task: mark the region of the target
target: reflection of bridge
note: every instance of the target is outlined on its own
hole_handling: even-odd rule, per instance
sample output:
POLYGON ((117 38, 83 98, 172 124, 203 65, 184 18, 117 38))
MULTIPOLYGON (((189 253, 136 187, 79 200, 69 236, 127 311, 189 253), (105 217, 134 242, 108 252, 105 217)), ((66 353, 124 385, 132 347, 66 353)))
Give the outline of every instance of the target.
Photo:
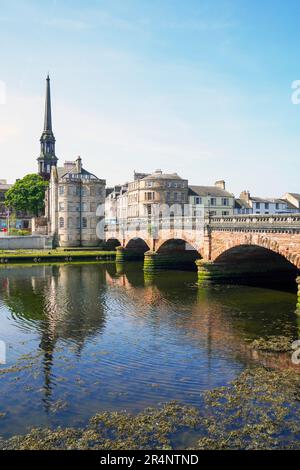
MULTIPOLYGON (((300 270, 300 214, 287 214, 289 215, 264 216, 258 215, 215 217, 205 219, 202 224, 193 219, 186 221, 185 218, 172 220, 167 227, 159 221, 154 227, 151 220, 145 228, 135 224, 117 226, 106 226, 106 240, 117 245, 117 261, 121 262, 132 259, 144 258, 144 270, 152 271, 166 267, 178 267, 195 260, 198 267, 198 278, 200 284, 241 277, 268 278, 271 274, 274 279, 281 282, 285 281, 291 277, 296 278, 300 270)), ((300 309, 300 280, 298 276, 298 306, 300 309)))

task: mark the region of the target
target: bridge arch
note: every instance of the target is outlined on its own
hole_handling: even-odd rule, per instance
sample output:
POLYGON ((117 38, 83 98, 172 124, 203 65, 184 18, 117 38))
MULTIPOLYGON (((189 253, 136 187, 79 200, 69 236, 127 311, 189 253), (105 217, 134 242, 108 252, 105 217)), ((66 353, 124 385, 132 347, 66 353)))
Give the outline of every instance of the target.
POLYGON ((126 250, 132 250, 136 252, 137 253, 144 254, 145 252, 150 250, 150 247, 147 242, 143 239, 139 237, 134 237, 127 242, 126 247, 125 245, 126 250))
POLYGON ((121 243, 119 239, 115 238, 110 238, 106 241, 105 245, 107 250, 115 250, 117 246, 121 246, 121 243))
POLYGON ((291 235, 286 234, 289 239, 288 244, 285 238, 281 240, 280 237, 274 238, 269 237, 264 234, 250 234, 252 233, 243 234, 229 233, 229 237, 227 239, 228 232, 214 232, 212 238, 212 248, 211 261, 220 262, 220 259, 225 260, 225 256, 229 255, 229 251, 235 249, 235 251, 231 251, 230 254, 237 253, 238 247, 255 247, 264 249, 267 253, 272 253, 279 256, 278 260, 284 258, 290 265, 299 270, 300 268, 300 254, 296 247, 294 251, 290 239, 291 235))
POLYGON ((200 256, 196 247, 195 247, 186 240, 183 238, 170 238, 172 239, 163 240, 160 242, 157 248, 157 253, 177 251, 181 252, 182 251, 187 251, 194 252, 198 253, 198 257, 201 257, 200 256))

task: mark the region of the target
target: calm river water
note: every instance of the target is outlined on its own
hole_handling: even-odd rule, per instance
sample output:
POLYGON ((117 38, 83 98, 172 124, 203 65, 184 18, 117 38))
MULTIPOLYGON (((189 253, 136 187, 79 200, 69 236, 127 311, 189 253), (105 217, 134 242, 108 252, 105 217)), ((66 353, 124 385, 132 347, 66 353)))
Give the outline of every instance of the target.
POLYGON ((0 339, 6 343, 6 365, 0 365, 0 371, 11 367, 10 372, 0 374, 0 415, 0 435, 5 436, 27 432, 32 426, 78 426, 86 423, 91 416, 100 410, 120 410, 139 411, 150 405, 158 405, 174 399, 184 403, 201 406, 201 392, 228 383, 252 362, 246 347, 247 340, 276 334, 297 337, 299 327, 295 313, 296 294, 252 287, 222 286, 200 291, 196 284, 197 273, 175 271, 165 272, 151 279, 144 276, 141 265, 132 263, 122 268, 112 264, 87 264, 5 267, 0 270, 0 339))

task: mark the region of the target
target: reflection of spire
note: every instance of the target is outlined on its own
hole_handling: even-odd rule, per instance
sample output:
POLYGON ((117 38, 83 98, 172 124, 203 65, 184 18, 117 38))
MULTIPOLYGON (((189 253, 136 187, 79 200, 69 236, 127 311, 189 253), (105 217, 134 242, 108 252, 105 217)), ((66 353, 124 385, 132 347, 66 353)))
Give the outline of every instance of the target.
POLYGON ((52 385, 51 380, 51 371, 53 364, 53 352, 55 348, 55 342, 51 342, 51 341, 47 336, 46 327, 43 332, 43 336, 42 340, 40 344, 40 348, 44 351, 43 363, 44 377, 44 396, 43 400, 45 407, 46 414, 47 412, 48 414, 51 406, 52 385))

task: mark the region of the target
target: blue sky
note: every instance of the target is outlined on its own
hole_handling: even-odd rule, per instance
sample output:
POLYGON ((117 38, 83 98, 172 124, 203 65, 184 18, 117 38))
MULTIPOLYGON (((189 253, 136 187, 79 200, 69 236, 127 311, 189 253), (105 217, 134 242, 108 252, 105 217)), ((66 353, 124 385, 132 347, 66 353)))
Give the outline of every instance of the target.
POLYGON ((291 83, 300 78, 299 31, 300 2, 296 0, 248 0, 97 0, 42 0, 0 0, 0 80, 6 84, 6 102, 0 105, 0 133, 1 177, 11 181, 35 170, 43 121, 45 77, 50 71, 53 106, 53 125, 57 144, 56 151, 61 163, 81 155, 86 168, 107 180, 109 185, 131 180, 133 170, 149 172, 158 168, 177 172, 194 184, 211 184, 218 179, 225 179, 229 190, 237 194, 245 188, 260 196, 281 196, 285 191, 300 192, 299 173, 300 107, 291 103, 291 83))

